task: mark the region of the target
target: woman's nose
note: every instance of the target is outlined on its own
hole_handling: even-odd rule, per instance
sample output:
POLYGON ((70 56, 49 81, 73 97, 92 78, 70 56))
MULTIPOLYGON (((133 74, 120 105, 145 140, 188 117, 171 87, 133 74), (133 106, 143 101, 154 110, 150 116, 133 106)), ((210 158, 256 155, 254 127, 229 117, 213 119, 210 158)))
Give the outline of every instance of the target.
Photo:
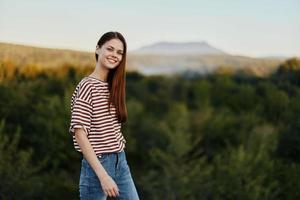
POLYGON ((113 57, 117 57, 117 52, 113 51, 112 55, 113 57))

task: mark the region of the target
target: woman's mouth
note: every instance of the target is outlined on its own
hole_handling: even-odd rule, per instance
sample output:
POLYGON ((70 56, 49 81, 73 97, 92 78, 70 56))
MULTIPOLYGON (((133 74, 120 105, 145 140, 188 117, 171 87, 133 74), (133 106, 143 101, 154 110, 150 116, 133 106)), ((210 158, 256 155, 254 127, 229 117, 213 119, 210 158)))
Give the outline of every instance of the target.
POLYGON ((113 64, 117 63, 117 60, 109 58, 106 59, 110 62, 109 63, 113 64))

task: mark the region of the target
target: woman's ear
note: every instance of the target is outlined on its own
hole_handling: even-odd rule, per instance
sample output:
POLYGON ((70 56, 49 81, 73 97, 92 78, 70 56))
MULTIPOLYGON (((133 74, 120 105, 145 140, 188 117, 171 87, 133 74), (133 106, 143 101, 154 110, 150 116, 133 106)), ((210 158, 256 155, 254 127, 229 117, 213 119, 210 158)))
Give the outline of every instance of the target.
POLYGON ((98 54, 99 54, 100 48, 98 44, 96 47, 95 53, 98 54))

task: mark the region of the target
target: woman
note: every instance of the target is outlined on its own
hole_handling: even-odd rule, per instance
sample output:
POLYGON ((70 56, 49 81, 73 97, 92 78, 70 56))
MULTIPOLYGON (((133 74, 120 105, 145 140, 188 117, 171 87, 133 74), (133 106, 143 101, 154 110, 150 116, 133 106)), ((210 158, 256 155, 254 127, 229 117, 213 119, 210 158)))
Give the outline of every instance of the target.
POLYGON ((121 130, 121 124, 127 120, 127 112, 125 102, 125 76, 126 54, 127 46, 124 38, 119 32, 107 32, 98 41, 95 52, 96 64, 94 71, 88 76, 83 78, 77 86, 72 96, 71 105, 71 122, 69 131, 73 136, 73 140, 75 149, 83 154, 79 185, 80 198, 84 200, 88 199, 95 200, 106 199, 107 196, 122 199, 134 200, 139 199, 126 159, 124 150, 126 141, 123 136, 121 130))

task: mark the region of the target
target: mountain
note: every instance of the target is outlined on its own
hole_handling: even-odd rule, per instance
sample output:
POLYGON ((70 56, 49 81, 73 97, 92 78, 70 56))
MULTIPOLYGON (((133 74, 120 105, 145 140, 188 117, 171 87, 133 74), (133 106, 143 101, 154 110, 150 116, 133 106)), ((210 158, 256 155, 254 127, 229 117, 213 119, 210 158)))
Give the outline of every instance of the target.
POLYGON ((160 42, 154 44, 142 47, 132 52, 132 53, 137 54, 161 55, 226 55, 226 53, 214 47, 205 42, 187 42, 183 43, 169 42, 160 42))
MULTIPOLYGON (((243 56, 237 56, 221 53, 217 50, 213 50, 217 54, 199 54, 200 51, 192 52, 188 54, 190 51, 180 49, 181 54, 179 54, 179 48, 177 48, 176 53, 171 54, 157 53, 155 54, 152 50, 152 54, 128 52, 127 71, 137 71, 146 75, 160 74, 169 75, 188 72, 204 74, 212 73, 221 69, 221 71, 230 71, 243 70, 256 75, 261 76, 267 75, 276 69, 283 60, 274 59, 270 58, 266 59, 260 58, 254 58, 243 56)), ((66 64, 74 66, 79 66, 84 68, 89 67, 93 68, 95 65, 95 58, 93 52, 74 51, 72 50, 54 49, 12 44, 4 43, 0 43, 0 67, 2 63, 8 64, 11 62, 20 67, 33 65, 41 68, 46 67, 60 67, 66 64)), ((170 45, 167 45, 170 49, 170 45)))

